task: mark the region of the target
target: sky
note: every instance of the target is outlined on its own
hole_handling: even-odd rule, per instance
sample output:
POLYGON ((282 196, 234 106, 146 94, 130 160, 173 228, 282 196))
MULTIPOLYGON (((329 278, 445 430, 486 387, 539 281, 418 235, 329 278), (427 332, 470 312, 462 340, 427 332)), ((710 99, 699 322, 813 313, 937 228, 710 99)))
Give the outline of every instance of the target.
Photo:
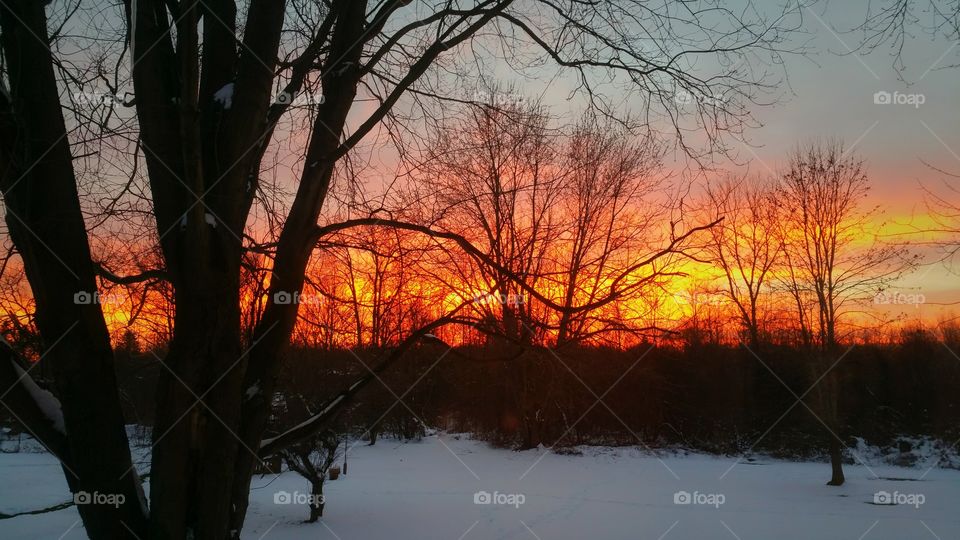
MULTIPOLYGON (((791 94, 783 103, 755 112, 764 125, 751 135, 762 147, 753 149, 755 159, 774 169, 785 153, 800 140, 833 135, 843 139, 849 149, 865 159, 872 186, 870 201, 882 207, 881 217, 897 224, 892 228, 899 231, 909 230, 908 224, 921 224, 926 211, 921 184, 943 194, 944 181, 956 186, 960 179, 950 178, 929 166, 960 174, 960 67, 954 67, 960 57, 959 44, 921 34, 907 43, 904 73, 897 73, 889 47, 863 55, 856 52, 862 35, 849 31, 863 20, 866 2, 832 2, 816 10, 806 10, 805 28, 813 34, 810 43, 815 48, 807 58, 787 57, 791 94), (875 103, 876 92, 890 92, 892 99, 903 103, 875 103), (893 98, 894 91, 906 97, 893 98)), ((929 322, 959 307, 950 304, 960 301, 960 276, 952 274, 941 263, 922 267, 904 277, 893 289, 920 296, 927 304, 900 306, 900 311, 909 317, 929 322)), ((925 251, 929 259, 936 254, 925 251)))
MULTIPOLYGON (((891 48, 885 45, 869 52, 860 47, 864 34, 854 29, 864 21, 868 1, 833 1, 802 8, 803 26, 785 48, 806 46, 807 54, 783 56, 785 80, 775 92, 776 104, 751 107, 751 113, 761 126, 746 131, 743 143, 733 139, 732 148, 740 165, 746 163, 751 172, 764 175, 778 171, 785 157, 798 143, 825 138, 840 138, 850 152, 863 158, 872 184, 867 204, 880 206, 879 219, 887 222, 889 231, 903 232, 924 224, 925 207, 922 185, 943 194, 945 181, 956 187, 960 180, 935 171, 931 166, 960 175, 960 45, 941 36, 931 37, 917 27, 910 29, 914 37, 905 43, 903 68, 898 73, 891 48), (878 91, 889 93, 891 103, 882 103, 884 95, 877 96, 878 91)), ((924 300, 915 305, 877 307, 926 324, 960 310, 960 276, 951 273, 943 264, 935 263, 918 268, 893 285, 892 290, 924 300)), ((930 249, 918 249, 927 261, 937 257, 930 249)), ((738 164, 729 163, 729 168, 743 170, 738 164)), ((763 6, 777 9, 772 2, 763 6)))
MULTIPOLYGON (((914 28, 915 39, 907 42, 902 73, 897 72, 890 47, 882 47, 867 54, 858 54, 862 34, 849 31, 863 21, 867 2, 835 1, 805 11, 804 29, 810 32, 811 55, 786 58, 790 89, 782 102, 754 112, 764 125, 750 133, 750 140, 761 147, 746 150, 744 156, 754 158, 753 169, 776 169, 786 153, 798 142, 819 137, 839 137, 849 150, 864 158, 871 181, 870 203, 881 205, 880 217, 893 224, 890 230, 907 231, 911 225, 922 226, 926 211, 921 184, 942 194, 945 181, 956 187, 960 180, 944 175, 929 166, 960 175, 960 67, 955 66, 960 58, 959 44, 942 38, 933 39, 914 28), (894 103, 875 103, 876 92, 889 92, 894 103)), ((893 290, 924 299, 924 303, 886 308, 927 324, 958 310, 960 299, 960 278, 936 262, 911 272, 893 286, 893 290)), ((919 249, 931 261, 937 254, 919 249)))
MULTIPOLYGON (((728 139, 738 162, 725 164, 738 169, 746 162, 751 172, 763 175, 777 170, 794 145, 817 138, 837 137, 865 161, 872 185, 870 203, 882 206, 881 218, 894 224, 893 230, 901 232, 922 221, 925 211, 921 184, 943 193, 943 182, 959 183, 925 164, 960 174, 960 66, 960 45, 941 37, 932 38, 916 27, 904 50, 905 70, 898 72, 889 47, 885 46, 863 55, 859 49, 863 35, 853 29, 864 21, 868 2, 861 0, 824 0, 800 9, 803 29, 782 46, 787 49, 806 47, 806 55, 784 55, 781 73, 787 77, 774 92, 775 104, 752 107, 750 112, 760 125, 745 132, 746 143, 728 139), (905 103, 874 103, 877 92, 888 92, 892 100, 905 103)), ((960 278, 937 263, 920 268, 895 285, 895 290, 907 293, 923 293, 928 305, 903 308, 912 316, 941 312, 937 305, 957 302, 956 311, 960 312, 960 278)), ((530 97, 541 97, 553 111, 572 121, 577 105, 568 99, 573 80, 569 72, 555 80, 548 68, 528 79, 492 61, 494 76, 530 97)), ((385 180, 395 168, 397 155, 386 151, 378 157, 385 180)), ((780 0, 753 0, 758 9, 779 13, 783 6, 780 0)), ((374 103, 359 101, 350 116, 361 120, 372 111, 374 103)), ((639 107, 637 95, 623 101, 625 108, 639 107)), ((724 0, 723 6, 733 8, 748 0, 724 0)), ((369 134, 366 143, 378 136, 376 132, 369 134)), ((665 166, 676 169, 681 161, 676 162, 665 166)), ((293 134, 304 139, 306 132, 293 134)), ((416 11, 418 2, 408 8, 416 11)))
MULTIPOLYGON (((885 222, 888 233, 911 231, 928 223, 922 185, 943 194, 945 181, 956 186, 960 181, 936 171, 933 167, 960 175, 960 44, 922 32, 924 20, 907 30, 911 33, 902 54, 903 66, 899 71, 889 43, 868 52, 861 47, 864 34, 855 29, 864 22, 869 2, 858 0, 831 0, 800 8, 802 27, 782 48, 805 50, 805 54, 783 55, 784 66, 774 66, 774 78, 785 77, 779 87, 771 92, 773 104, 751 107, 750 112, 760 125, 745 132, 743 140, 727 139, 735 157, 721 167, 764 175, 776 173, 791 150, 800 143, 827 138, 841 139, 849 152, 863 158, 872 188, 865 205, 881 207, 876 220, 885 222), (887 94, 892 103, 882 103, 887 94)), ((960 278, 938 262, 918 268, 893 285, 890 292, 924 300, 913 305, 876 306, 876 309, 926 323, 960 311, 960 278)), ((558 79, 509 77, 510 70, 497 70, 510 83, 516 82, 519 91, 541 97, 555 113, 566 114, 575 106, 567 99, 574 79, 562 76, 558 79)), ((781 1, 755 1, 754 5, 775 15, 782 11, 781 1)), ((930 248, 915 248, 927 262, 938 257, 930 248)), ((641 108, 640 96, 624 100, 625 107, 641 108)), ((682 168, 684 157, 678 154, 666 168, 682 168)), ((721 5, 732 9, 743 4, 743 0, 731 0, 721 5)), ((918 236, 897 236, 917 241, 925 240, 918 236)), ((926 6, 925 2, 917 1, 914 6, 926 6)))

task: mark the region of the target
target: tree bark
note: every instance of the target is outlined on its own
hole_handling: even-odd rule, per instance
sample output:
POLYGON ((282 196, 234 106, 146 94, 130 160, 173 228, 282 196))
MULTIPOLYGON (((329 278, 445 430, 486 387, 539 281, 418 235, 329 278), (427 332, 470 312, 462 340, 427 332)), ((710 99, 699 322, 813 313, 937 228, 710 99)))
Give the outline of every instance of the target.
POLYGON ((241 387, 244 359, 240 346, 238 301, 230 285, 219 290, 189 292, 181 290, 177 294, 176 331, 158 385, 152 470, 153 526, 154 538, 185 538, 191 530, 197 538, 228 538, 231 487, 234 481, 233 466, 239 452, 245 452, 235 434, 239 425, 241 387))
POLYGON ((313 523, 323 516, 323 514, 325 503, 323 499, 323 479, 317 481, 315 480, 311 482, 311 491, 310 514, 308 522, 313 523))
POLYGON ((47 42, 46 16, 43 2, 13 0, 0 4, 0 28, 11 88, 9 96, 0 97, 3 177, 0 183, 6 205, 9 233, 20 254, 36 303, 36 322, 46 348, 44 362, 51 363, 57 397, 61 403, 65 432, 38 424, 37 403, 30 405, 22 387, 31 383, 28 374, 18 374, 11 398, 13 407, 20 410, 30 430, 61 459, 70 491, 114 495, 119 504, 77 504, 78 510, 90 538, 129 538, 146 533, 146 516, 140 483, 132 463, 118 395, 110 340, 103 314, 96 297, 95 272, 89 249, 51 55, 47 42))
MULTIPOLYGON (((324 101, 318 109, 299 186, 278 241, 267 305, 254 333, 256 347, 251 350, 249 364, 243 384, 244 388, 259 388, 244 401, 239 435, 243 442, 254 449, 259 447, 270 413, 271 401, 282 357, 286 351, 297 317, 297 303, 279 304, 273 302, 276 293, 283 292, 292 295, 302 290, 306 268, 315 243, 317 220, 332 179, 346 119, 356 96, 359 77, 359 60, 363 49, 366 1, 336 1, 331 9, 337 12, 337 21, 333 30, 330 50, 323 71, 324 101)), ((258 457, 243 453, 236 459, 236 482, 232 498, 232 528, 238 536, 246 514, 251 479, 258 457)))
POLYGON ((235 44, 236 6, 231 0, 181 1, 176 22, 177 47, 171 41, 167 3, 156 0, 140 0, 130 13, 131 43, 138 116, 162 251, 175 294, 175 330, 158 384, 151 494, 153 505, 151 536, 158 539, 191 537, 221 539, 238 534, 243 522, 232 524, 234 486, 238 483, 248 487, 253 468, 238 480, 235 465, 242 453, 254 465, 256 443, 245 443, 239 438, 243 381, 248 359, 241 332, 240 293, 241 238, 258 178, 260 153, 254 152, 266 127, 256 119, 267 119, 285 5, 281 0, 253 0, 249 6, 242 48, 235 44), (232 85, 230 105, 213 96, 232 85), (200 51, 198 25, 203 16, 204 47, 200 51))
POLYGON ((845 478, 842 466, 842 451, 840 442, 836 437, 832 437, 830 442, 829 451, 831 463, 832 475, 831 479, 827 485, 836 486, 844 485, 845 478))

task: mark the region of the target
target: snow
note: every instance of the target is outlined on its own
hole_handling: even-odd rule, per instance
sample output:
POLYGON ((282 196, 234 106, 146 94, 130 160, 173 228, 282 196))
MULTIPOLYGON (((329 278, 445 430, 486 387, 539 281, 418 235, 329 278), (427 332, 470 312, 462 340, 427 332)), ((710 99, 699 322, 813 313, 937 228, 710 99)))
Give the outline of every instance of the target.
POLYGON ((891 445, 883 448, 867 444, 862 438, 857 437, 853 450, 861 458, 868 462, 910 467, 919 467, 925 469, 936 467, 960 469, 960 455, 957 451, 956 443, 953 444, 929 437, 905 436, 898 436, 893 440, 891 445))
POLYGON ((51 421, 53 428, 61 433, 66 433, 64 419, 60 402, 52 393, 39 387, 33 379, 11 358, 11 362, 17 374, 18 380, 22 386, 26 389, 46 417, 51 421))
MULTIPOLYGON (((405 443, 382 439, 372 448, 361 441, 350 451, 349 474, 325 484, 326 514, 320 523, 305 524, 306 506, 273 503, 276 492, 308 493, 308 483, 293 472, 254 478, 244 539, 291 540, 304 538, 393 540, 400 539, 536 539, 742 539, 887 539, 958 538, 960 519, 955 509, 960 493, 960 472, 953 470, 897 467, 888 465, 846 466, 848 483, 840 488, 824 486, 830 467, 823 463, 801 463, 758 458, 733 465, 737 458, 678 453, 655 455, 637 448, 580 448, 581 455, 560 455, 544 449, 519 452, 491 448, 487 444, 448 434, 430 435, 421 442, 405 443), (902 494, 921 493, 926 500, 921 506, 873 504, 874 494, 883 491, 902 494), (682 490, 705 502, 710 495, 723 495, 723 504, 674 504, 674 496, 682 490)), ((43 454, 4 454, 0 456, 0 476, 17 490, 0 489, 0 512, 9 513, 56 504, 68 498, 62 474, 53 457, 43 454)), ((4 539, 53 538, 84 538, 75 507, 40 515, 21 516, 0 522, 4 539)))
POLYGON ((253 398, 257 395, 261 393, 260 383, 259 381, 254 384, 246 389, 245 394, 246 399, 249 400, 253 398))
POLYGON ((149 508, 142 478, 140 476, 136 470, 136 467, 130 473, 136 478, 136 492, 141 511, 143 515, 149 517, 149 508))
POLYGON ((214 100, 222 105, 224 109, 231 109, 235 84, 231 82, 226 84, 214 93, 214 100))
POLYGON ((323 409, 319 412, 311 416, 302 422, 291 428, 277 437, 265 439, 261 442, 261 448, 263 448, 270 444, 280 437, 287 433, 300 429, 312 423, 314 419, 322 416, 326 414, 345 398, 345 394, 340 394, 335 398, 323 409))
POLYGON ((210 213, 205 213, 204 219, 206 224, 212 226, 210 227, 216 228, 217 222, 216 224, 216 219, 214 215, 210 213))

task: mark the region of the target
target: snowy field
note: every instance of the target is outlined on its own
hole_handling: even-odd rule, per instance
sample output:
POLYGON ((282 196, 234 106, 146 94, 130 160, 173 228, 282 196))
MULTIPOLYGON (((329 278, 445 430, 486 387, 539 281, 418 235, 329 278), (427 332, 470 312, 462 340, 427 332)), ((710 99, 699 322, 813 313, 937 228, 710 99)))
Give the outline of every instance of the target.
MULTIPOLYGON (((847 485, 835 489, 824 485, 830 467, 821 463, 797 463, 764 459, 736 464, 736 459, 699 455, 656 457, 633 448, 587 448, 580 456, 560 455, 539 450, 519 452, 491 448, 484 443, 442 433, 411 444, 382 440, 374 447, 360 445, 350 450, 348 475, 327 483, 327 505, 323 522, 304 524, 308 509, 296 504, 275 504, 274 499, 307 491, 307 483, 293 473, 255 478, 244 538, 276 540, 311 539, 354 540, 439 539, 632 539, 851 539, 960 539, 960 472, 953 470, 883 466, 846 466, 847 485), (884 491, 901 505, 875 504, 875 496, 884 501, 884 491)), ((38 453, 0 454, 0 513, 12 514, 65 502, 66 487, 59 467, 49 455, 38 453)), ((74 507, 57 511, 0 520, 0 538, 7 540, 85 538, 74 507)))

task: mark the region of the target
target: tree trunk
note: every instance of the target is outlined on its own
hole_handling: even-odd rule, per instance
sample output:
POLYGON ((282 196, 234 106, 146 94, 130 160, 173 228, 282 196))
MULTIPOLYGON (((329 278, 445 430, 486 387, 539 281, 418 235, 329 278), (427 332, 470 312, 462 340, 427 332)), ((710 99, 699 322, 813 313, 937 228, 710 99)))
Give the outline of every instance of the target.
POLYGON ((830 443, 829 451, 832 471, 832 476, 827 485, 836 486, 842 485, 845 481, 842 465, 842 451, 840 442, 836 437, 832 437, 830 443))
POLYGON ((756 322, 753 321, 749 324, 748 328, 750 344, 751 348, 756 354, 760 354, 761 343, 760 340, 759 333, 756 322))
MULTIPOLYGON (((54 376, 55 392, 62 406, 63 428, 38 430, 36 410, 24 399, 16 400, 28 408, 22 411, 27 427, 61 459, 69 488, 81 500, 97 501, 82 494, 111 496, 118 504, 77 504, 87 534, 94 539, 128 538, 146 534, 146 518, 139 478, 133 468, 118 395, 109 335, 96 294, 96 284, 72 161, 48 40, 44 2, 13 0, 0 3, 0 25, 11 94, 0 97, 0 164, 4 173, 0 184, 6 205, 9 233, 19 253, 36 303, 36 320, 54 376)), ((27 375, 19 375, 14 383, 20 387, 32 383, 27 375)))
POLYGON ((308 522, 313 523, 323 516, 325 502, 323 498, 323 478, 318 481, 316 480, 311 481, 311 490, 310 515, 308 522))
POLYGON ((239 452, 249 452, 239 444, 238 435, 242 378, 245 361, 240 345, 238 301, 231 286, 206 294, 189 293, 178 294, 175 332, 158 385, 151 492, 153 503, 152 521, 154 538, 228 538, 230 505, 234 476, 234 466, 239 452))
MULTIPOLYGON (((273 302, 274 295, 281 291, 292 295, 302 290, 305 272, 316 238, 317 221, 332 179, 342 132, 356 95, 360 74, 357 68, 363 48, 363 36, 367 2, 358 0, 337 3, 338 17, 331 39, 331 48, 323 71, 324 101, 318 108, 307 150, 306 162, 295 197, 278 240, 267 305, 254 333, 256 347, 252 349, 243 388, 260 388, 244 400, 239 435, 244 444, 254 449, 259 449, 271 410, 271 401, 282 357, 286 352, 296 320, 298 306, 294 303, 281 305, 273 302)), ((243 452, 238 455, 235 466, 236 482, 233 487, 231 526, 235 538, 239 537, 248 505, 250 483, 258 457, 243 452)))

